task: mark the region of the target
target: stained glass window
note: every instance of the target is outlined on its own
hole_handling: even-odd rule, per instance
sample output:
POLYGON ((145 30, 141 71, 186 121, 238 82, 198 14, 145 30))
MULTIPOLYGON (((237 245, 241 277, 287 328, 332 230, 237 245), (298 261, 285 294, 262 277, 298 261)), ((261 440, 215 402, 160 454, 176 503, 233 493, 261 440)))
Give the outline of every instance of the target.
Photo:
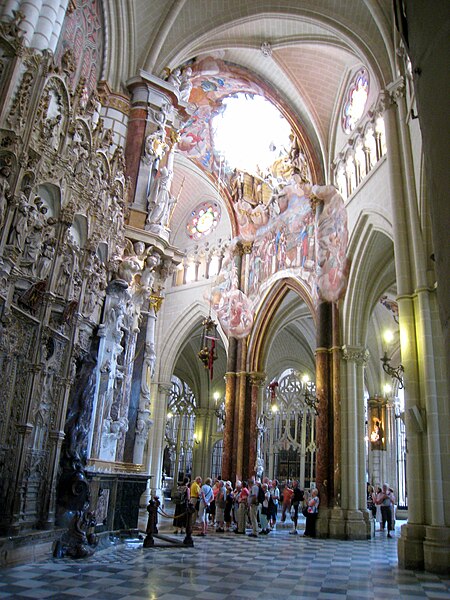
POLYGON ((348 134, 352 132, 355 128, 357 123, 362 116, 365 108, 369 92, 369 79, 367 70, 363 68, 356 74, 349 87, 343 109, 343 130, 348 134))
POLYGON ((191 239, 198 239, 207 235, 213 231, 217 226, 219 222, 221 214, 220 206, 215 202, 201 202, 191 213, 186 225, 187 233, 191 239))

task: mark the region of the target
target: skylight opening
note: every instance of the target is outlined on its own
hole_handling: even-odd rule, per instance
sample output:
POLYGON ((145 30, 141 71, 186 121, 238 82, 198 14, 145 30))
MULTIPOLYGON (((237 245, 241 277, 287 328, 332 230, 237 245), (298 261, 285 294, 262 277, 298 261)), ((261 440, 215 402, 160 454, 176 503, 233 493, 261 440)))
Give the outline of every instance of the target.
POLYGON ((289 136, 291 132, 291 128, 288 122, 281 113, 271 102, 260 96, 250 96, 244 93, 240 93, 231 97, 225 98, 222 104, 226 108, 213 118, 212 124, 215 152, 224 157, 230 168, 250 173, 255 175, 263 173, 270 167, 277 158, 288 153, 290 146, 289 136))

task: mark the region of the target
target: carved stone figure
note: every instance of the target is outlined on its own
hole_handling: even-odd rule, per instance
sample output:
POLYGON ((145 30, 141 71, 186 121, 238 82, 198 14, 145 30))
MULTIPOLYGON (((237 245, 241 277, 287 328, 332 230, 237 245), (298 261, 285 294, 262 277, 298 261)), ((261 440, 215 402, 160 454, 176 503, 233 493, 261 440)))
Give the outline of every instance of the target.
POLYGON ((55 254, 55 239, 48 239, 43 242, 40 255, 37 262, 36 269, 36 277, 40 280, 44 280, 48 277, 50 270, 55 254))
POLYGON ((22 192, 19 199, 19 203, 16 209, 16 213, 9 234, 7 243, 15 247, 19 251, 23 251, 28 228, 28 218, 30 206, 26 194, 22 192))
POLYGON ((169 215, 170 209, 177 200, 170 195, 170 185, 172 176, 172 172, 167 169, 167 167, 163 167, 160 172, 159 176, 154 181, 148 201, 148 216, 146 222, 146 226, 151 224, 162 225, 166 225, 169 215))
POLYGON ((180 99, 183 101, 188 102, 189 98, 193 85, 191 81, 192 71, 191 67, 186 67, 183 71, 181 78, 179 90, 180 92, 180 99))
POLYGON ((48 118, 43 121, 43 135, 44 139, 53 149, 58 150, 60 139, 61 115, 59 114, 52 118, 48 118))
POLYGON ((123 150, 122 146, 117 146, 114 152, 113 157, 111 163, 111 170, 113 174, 113 177, 119 177, 124 175, 126 165, 125 164, 125 159, 123 150))
POLYGON ((64 297, 68 297, 67 296, 69 289, 70 280, 72 276, 73 267, 73 263, 72 254, 69 248, 66 248, 59 269, 56 287, 56 294, 64 297))
POLYGON ((62 70, 70 76, 76 71, 76 64, 75 55, 73 49, 69 48, 63 53, 61 60, 61 64, 62 70))
POLYGON ((106 129, 104 132, 100 146, 102 148, 108 149, 113 145, 114 141, 114 133, 112 129, 106 129))
POLYGON ((23 265, 34 266, 40 251, 43 239, 43 235, 44 223, 42 218, 41 220, 41 213, 37 210, 36 206, 30 205, 28 213, 27 230, 21 263, 23 265))
POLYGON ((177 91, 180 89, 181 81, 181 69, 177 68, 170 72, 167 82, 168 81, 177 91))
POLYGON ((148 165, 152 163, 156 160, 160 160, 164 155, 167 149, 168 149, 168 145, 163 141, 163 132, 157 131, 149 135, 148 135, 145 141, 144 150, 143 162, 148 165))
POLYGON ((91 128, 93 132, 97 127, 99 122, 101 111, 102 106, 97 92, 94 89, 90 97, 87 107, 88 112, 92 113, 91 120, 91 128))
POLYGON ((11 172, 10 166, 4 166, 0 168, 0 232, 3 227, 5 220, 6 216, 6 212, 8 204, 11 199, 9 179, 11 172))

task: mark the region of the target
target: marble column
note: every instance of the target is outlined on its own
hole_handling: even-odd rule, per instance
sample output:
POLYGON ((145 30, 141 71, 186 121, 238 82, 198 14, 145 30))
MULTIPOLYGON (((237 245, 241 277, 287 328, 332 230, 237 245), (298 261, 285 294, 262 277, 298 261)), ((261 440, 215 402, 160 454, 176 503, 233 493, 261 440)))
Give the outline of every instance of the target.
POLYGON ((226 386, 225 391, 225 411, 226 417, 223 434, 223 449, 222 474, 224 479, 232 481, 233 471, 233 443, 234 437, 236 386, 236 362, 237 340, 234 338, 230 338, 229 343, 227 363, 227 371, 225 375, 226 386))
POLYGON ((331 344, 332 316, 332 308, 329 302, 321 302, 318 307, 317 316, 316 381, 316 394, 318 401, 318 412, 316 441, 317 449, 316 476, 316 486, 319 490, 322 513, 331 503, 333 491, 332 444, 333 436, 332 413, 332 402, 330 380, 330 356, 329 351, 331 344))

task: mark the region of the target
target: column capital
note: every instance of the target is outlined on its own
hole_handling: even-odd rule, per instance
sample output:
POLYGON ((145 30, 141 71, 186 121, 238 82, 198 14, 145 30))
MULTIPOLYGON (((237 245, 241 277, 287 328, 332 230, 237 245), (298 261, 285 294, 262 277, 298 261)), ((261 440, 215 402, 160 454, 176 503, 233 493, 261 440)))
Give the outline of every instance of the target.
POLYGON ((342 358, 347 361, 351 361, 363 366, 367 364, 370 355, 368 349, 363 347, 358 346, 342 345, 342 358))
POLYGON ((261 387, 263 386, 266 380, 266 373, 262 372, 250 372, 249 375, 250 382, 251 384, 256 386, 261 387))
POLYGON ((251 254, 253 245, 253 242, 248 241, 244 242, 240 241, 236 244, 234 251, 234 255, 242 256, 246 254, 251 254))
POLYGON ((396 80, 392 82, 386 86, 386 91, 389 97, 391 103, 397 105, 400 99, 405 97, 406 89, 404 77, 401 76, 396 80))

